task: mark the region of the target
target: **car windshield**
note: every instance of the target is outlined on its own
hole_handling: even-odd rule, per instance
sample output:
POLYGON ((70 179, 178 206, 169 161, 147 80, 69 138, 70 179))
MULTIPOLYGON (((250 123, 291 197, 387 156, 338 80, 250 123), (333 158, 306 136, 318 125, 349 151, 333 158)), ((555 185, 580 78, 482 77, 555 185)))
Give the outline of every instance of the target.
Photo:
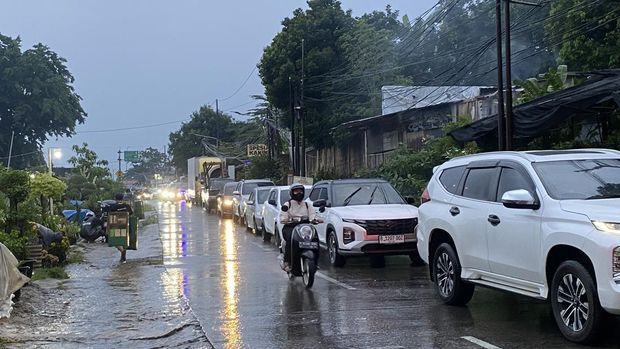
POLYGON ((270 190, 268 189, 264 190, 258 190, 258 193, 256 203, 259 204, 263 204, 267 199, 269 195, 270 190))
MULTIPOLYGON (((289 190, 282 190, 280 196, 280 203, 281 207, 285 203, 291 199, 289 190)), ((304 200, 307 199, 310 191, 311 190, 305 189, 304 196, 304 200)))
POLYGON ((275 185, 271 182, 256 182, 254 183, 244 183, 242 191, 242 195, 249 195, 254 189, 258 187, 264 187, 271 186, 275 185))
POLYGON ((606 159, 604 160, 581 160, 559 161, 535 163, 534 167, 540 178, 546 190, 551 197, 558 200, 574 200, 595 199, 620 198, 620 159, 606 159))
POLYGON ((234 184, 226 184, 224 187, 223 195, 228 196, 232 196, 234 191, 236 187, 236 184, 232 183, 234 184))
POLYGON ((331 200, 332 206, 372 205, 373 204, 405 204, 405 202, 398 192, 389 184, 384 182, 378 182, 376 183, 369 182, 365 183, 351 183, 335 184, 333 187, 333 200, 331 200))

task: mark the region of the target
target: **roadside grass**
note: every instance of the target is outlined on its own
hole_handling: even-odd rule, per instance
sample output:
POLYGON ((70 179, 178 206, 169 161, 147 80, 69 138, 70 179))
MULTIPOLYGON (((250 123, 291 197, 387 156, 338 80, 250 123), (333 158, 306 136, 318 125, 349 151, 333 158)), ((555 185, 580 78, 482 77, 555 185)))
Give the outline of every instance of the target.
POLYGON ((6 349, 8 348, 7 344, 13 343, 8 339, 3 337, 0 337, 0 349, 6 349))
POLYGON ((68 279, 69 277, 62 267, 53 267, 51 268, 41 268, 35 269, 32 279, 33 281, 46 279, 50 278, 59 279, 68 279))
POLYGON ((158 223, 158 219, 157 215, 152 215, 141 221, 142 226, 148 226, 146 225, 156 224, 158 223))
POLYGON ((67 264, 75 264, 84 263, 85 259, 83 251, 75 249, 71 249, 67 258, 66 261, 67 264))

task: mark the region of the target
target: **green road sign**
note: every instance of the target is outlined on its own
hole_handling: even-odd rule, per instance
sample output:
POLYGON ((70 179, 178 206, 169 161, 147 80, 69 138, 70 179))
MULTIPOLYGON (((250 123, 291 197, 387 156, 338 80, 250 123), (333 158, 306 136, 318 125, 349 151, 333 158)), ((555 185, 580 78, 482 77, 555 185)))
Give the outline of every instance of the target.
POLYGON ((140 152, 138 151, 124 151, 124 161, 129 162, 139 162, 140 158, 140 152))

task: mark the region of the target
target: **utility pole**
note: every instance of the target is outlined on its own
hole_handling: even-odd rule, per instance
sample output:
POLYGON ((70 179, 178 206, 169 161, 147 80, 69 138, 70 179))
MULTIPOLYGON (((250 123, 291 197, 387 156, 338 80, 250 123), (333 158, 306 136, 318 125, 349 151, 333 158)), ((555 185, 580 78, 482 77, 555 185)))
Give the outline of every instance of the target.
POLYGON ((301 85, 300 111, 301 141, 301 156, 300 160, 301 164, 300 171, 300 176, 306 177, 306 147, 305 130, 304 113, 305 115, 304 106, 304 84, 305 72, 304 68, 305 54, 305 39, 302 39, 302 51, 301 74, 301 85))
POLYGON ((118 155, 118 164, 117 181, 121 182, 120 181, 121 179, 120 175, 121 173, 121 151, 119 148, 118 155))
POLYGON ((291 154, 292 162, 293 174, 297 174, 297 154, 296 149, 297 145, 297 141, 295 133, 296 132, 295 127, 295 117, 296 119, 294 104, 294 98, 293 93, 292 80, 289 75, 289 99, 290 107, 291 127, 290 125, 291 133, 291 154))
POLYGON ((506 129, 505 150, 512 150, 512 142, 513 138, 512 133, 512 128, 513 124, 512 119, 512 88, 511 65, 511 29, 510 0, 505 0, 505 8, 504 12, 505 16, 505 31, 506 39, 505 44, 506 66, 506 106, 505 110, 506 116, 506 129))
POLYGON ((219 101, 220 100, 216 99, 216 117, 217 115, 216 122, 216 139, 217 137, 216 146, 219 148, 220 143, 219 138, 220 138, 219 121, 219 101))
POLYGON ((501 6, 502 0, 496 0, 496 35, 497 57, 497 62, 498 66, 497 71, 498 86, 497 90, 498 108, 497 116, 498 120, 498 150, 501 151, 505 150, 505 144, 504 140, 505 132, 504 107, 503 88, 503 74, 502 43, 501 6))

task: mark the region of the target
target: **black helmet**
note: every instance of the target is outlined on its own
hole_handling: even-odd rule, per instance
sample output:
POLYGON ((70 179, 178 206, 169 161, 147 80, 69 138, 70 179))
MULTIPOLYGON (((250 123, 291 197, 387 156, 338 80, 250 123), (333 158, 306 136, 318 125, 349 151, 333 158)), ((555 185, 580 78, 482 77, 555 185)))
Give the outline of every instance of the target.
POLYGON ((305 193, 305 187, 301 184, 297 183, 293 183, 290 187, 289 193, 292 200, 301 201, 304 199, 305 193), (293 191, 301 189, 302 192, 301 195, 295 196, 293 195, 293 191))

